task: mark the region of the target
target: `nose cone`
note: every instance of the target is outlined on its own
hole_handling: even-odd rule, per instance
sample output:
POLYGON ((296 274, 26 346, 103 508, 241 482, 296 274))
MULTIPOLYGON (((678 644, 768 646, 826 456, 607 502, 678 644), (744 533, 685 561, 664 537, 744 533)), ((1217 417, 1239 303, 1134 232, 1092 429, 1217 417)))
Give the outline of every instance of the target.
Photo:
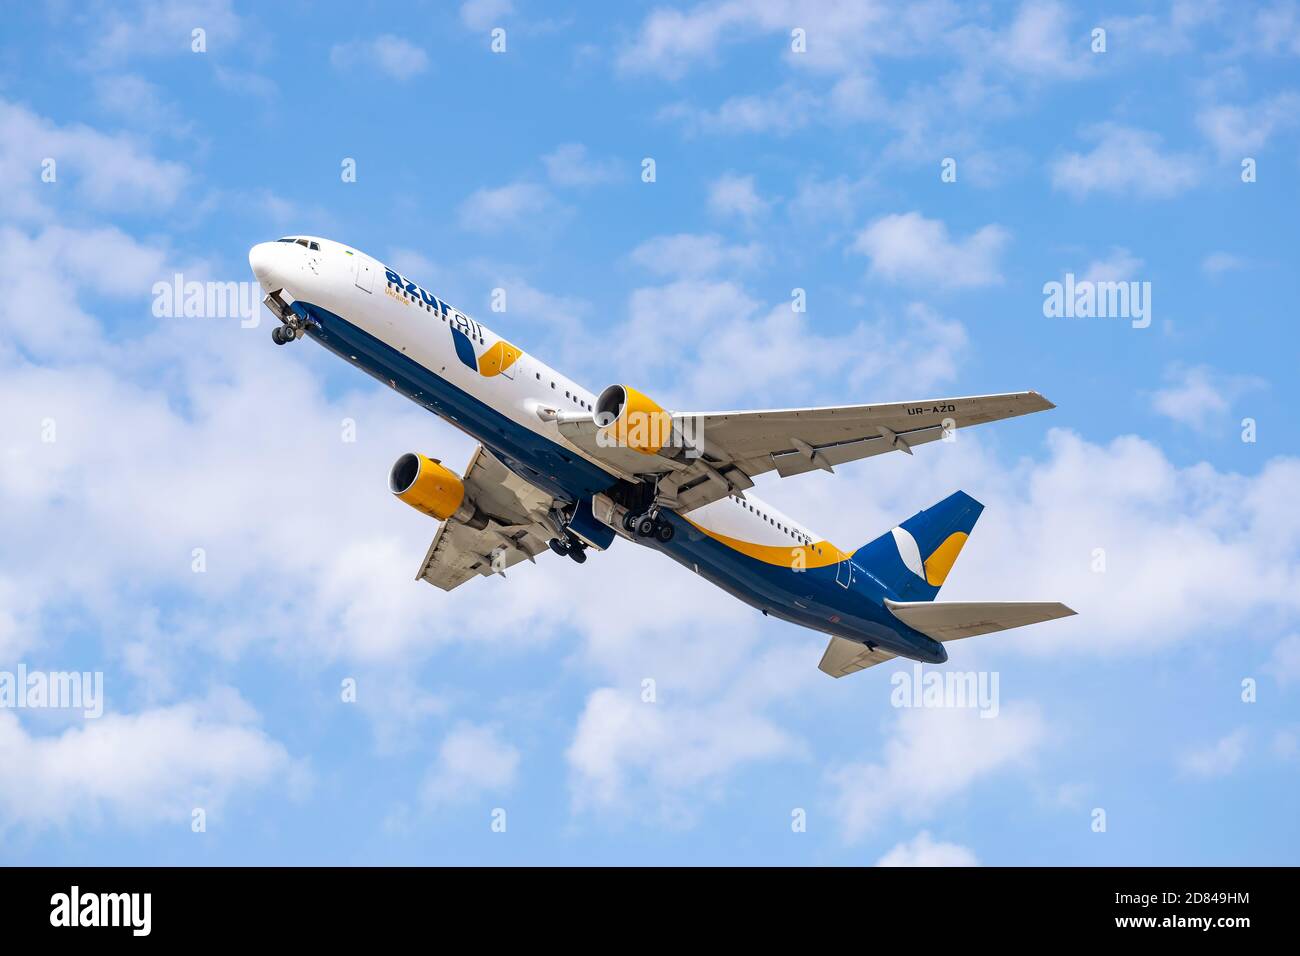
POLYGON ((276 286, 276 264, 281 255, 281 251, 274 242, 264 242, 251 247, 249 254, 249 264, 255 276, 266 291, 273 291, 276 286))

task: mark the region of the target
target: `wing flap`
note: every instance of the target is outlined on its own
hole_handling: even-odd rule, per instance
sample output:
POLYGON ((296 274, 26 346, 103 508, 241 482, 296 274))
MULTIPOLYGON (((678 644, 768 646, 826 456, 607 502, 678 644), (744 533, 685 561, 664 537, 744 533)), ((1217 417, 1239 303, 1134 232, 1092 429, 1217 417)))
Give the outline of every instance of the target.
POLYGON ((899 619, 916 630, 938 641, 948 641, 995 632, 1074 615, 1075 611, 1059 602, 896 602, 886 598, 885 605, 899 619))
POLYGON ((843 464, 896 450, 906 449, 943 438, 944 431, 942 425, 937 425, 843 442, 813 447, 813 454, 798 449, 787 451, 772 452, 771 458, 780 477, 788 477, 823 468, 823 463, 831 466, 843 464))
POLYGON ((509 531, 492 527, 476 530, 460 522, 446 521, 440 525, 416 577, 448 592, 476 576, 484 576, 502 572, 524 560, 532 560, 535 555, 548 549, 546 541, 524 530, 509 531))
POLYGON ((542 521, 554 501, 551 497, 511 471, 489 451, 480 445, 472 456, 463 479, 467 496, 488 519, 486 527, 476 528, 454 518, 440 523, 416 577, 449 592, 474 577, 500 573, 547 550, 551 532, 542 521))

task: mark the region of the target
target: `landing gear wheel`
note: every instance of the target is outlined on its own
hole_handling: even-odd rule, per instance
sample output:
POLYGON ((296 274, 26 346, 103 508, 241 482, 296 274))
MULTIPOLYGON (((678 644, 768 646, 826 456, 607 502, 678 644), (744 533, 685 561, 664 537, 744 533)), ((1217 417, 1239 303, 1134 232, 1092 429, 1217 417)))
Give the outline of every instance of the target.
POLYGON ((655 531, 655 537, 662 543, 667 543, 673 539, 675 531, 672 525, 665 522, 660 522, 655 531))
POLYGON ((280 345, 286 344, 287 340, 284 334, 285 330, 283 326, 275 326, 272 331, 272 339, 275 344, 280 345))
POLYGON ((622 522, 624 528, 629 534, 634 534, 636 530, 637 516, 629 510, 623 517, 622 522))
POLYGON ((567 553, 569 557, 578 564, 584 563, 587 559, 586 548, 581 546, 571 548, 567 553))
POLYGON ((567 544, 557 538, 553 538, 548 543, 551 550, 558 555, 564 556, 570 554, 570 549, 567 544))
POLYGON ((649 537, 655 533, 656 523, 650 516, 646 515, 637 519, 635 528, 635 532, 638 537, 649 537))

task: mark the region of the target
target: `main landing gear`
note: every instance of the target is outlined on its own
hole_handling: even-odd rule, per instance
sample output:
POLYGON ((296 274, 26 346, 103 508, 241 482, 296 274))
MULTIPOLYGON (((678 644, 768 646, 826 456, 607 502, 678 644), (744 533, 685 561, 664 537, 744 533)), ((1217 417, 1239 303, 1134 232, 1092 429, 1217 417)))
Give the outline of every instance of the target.
POLYGON ((558 555, 568 556, 578 564, 583 564, 587 560, 586 545, 574 538, 571 537, 567 539, 552 538, 548 543, 551 550, 558 555))
POLYGON ((668 543, 674 536, 675 530, 671 524, 661 520, 653 513, 636 514, 629 512, 623 519, 624 529, 638 538, 653 538, 662 543, 668 543))
POLYGON ((300 335, 300 332, 286 325, 277 326, 272 329, 272 339, 275 344, 279 345, 283 345, 293 341, 300 335))

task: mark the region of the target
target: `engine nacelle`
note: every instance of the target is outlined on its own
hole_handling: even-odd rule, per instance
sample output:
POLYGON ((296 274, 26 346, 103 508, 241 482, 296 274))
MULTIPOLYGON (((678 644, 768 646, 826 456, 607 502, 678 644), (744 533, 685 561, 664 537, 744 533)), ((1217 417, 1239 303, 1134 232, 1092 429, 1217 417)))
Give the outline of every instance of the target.
POLYGON ((596 401, 594 416, 597 423, 602 426, 602 435, 610 444, 631 449, 647 455, 655 454, 671 442, 673 423, 671 414, 643 393, 625 385, 611 385, 602 391, 596 401))
POLYGON ((450 518, 460 510, 465 498, 465 487, 461 478, 438 461, 417 453, 408 453, 401 456, 391 469, 389 483, 391 492, 400 500, 426 515, 442 520, 450 518))

